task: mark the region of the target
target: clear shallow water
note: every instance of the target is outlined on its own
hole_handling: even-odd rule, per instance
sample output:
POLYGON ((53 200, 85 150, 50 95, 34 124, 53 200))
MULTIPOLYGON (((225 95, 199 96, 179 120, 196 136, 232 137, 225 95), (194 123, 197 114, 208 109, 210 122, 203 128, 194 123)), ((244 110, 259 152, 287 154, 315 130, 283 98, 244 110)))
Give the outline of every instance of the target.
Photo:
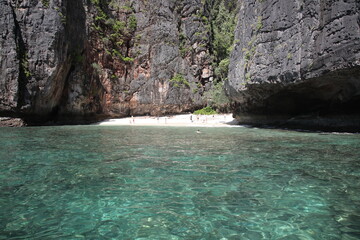
POLYGON ((203 128, 198 135, 193 128, 67 126, 63 127, 15 128, 0 128, 0 239, 165 239, 202 239, 206 240, 255 239, 325 239, 360 239, 360 135, 324 135, 317 133, 308 133, 240 128, 203 128))

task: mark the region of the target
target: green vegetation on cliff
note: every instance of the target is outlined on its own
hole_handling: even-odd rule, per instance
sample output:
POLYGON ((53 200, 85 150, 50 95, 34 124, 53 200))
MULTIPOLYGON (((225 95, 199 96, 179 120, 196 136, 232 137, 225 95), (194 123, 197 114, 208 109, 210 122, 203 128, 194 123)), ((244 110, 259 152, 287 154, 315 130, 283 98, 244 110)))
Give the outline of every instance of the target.
POLYGON ((182 86, 189 87, 190 87, 190 85, 188 81, 184 78, 184 76, 178 73, 174 75, 174 77, 169 80, 172 84, 173 86, 178 88, 182 86))
POLYGON ((216 0, 214 1, 208 0, 213 3, 210 10, 211 18, 210 22, 213 36, 212 43, 212 48, 215 60, 216 67, 218 67, 221 61, 225 60, 229 63, 229 56, 232 49, 233 44, 234 40, 234 32, 236 24, 237 14, 238 11, 237 6, 237 0, 216 0))
POLYGON ((195 61, 190 59, 206 59, 199 62, 203 69, 202 75, 198 75, 198 81, 190 84, 193 94, 200 93, 204 102, 208 105, 219 111, 229 111, 230 102, 224 91, 223 87, 228 75, 229 57, 233 47, 234 41, 234 32, 237 20, 237 13, 238 11, 237 0, 202 0, 198 8, 190 9, 184 1, 180 1, 176 2, 174 10, 179 16, 178 29, 178 45, 181 57, 193 61, 195 61), (189 27, 189 23, 185 23, 189 19, 191 19, 193 27, 189 27), (190 17, 184 18, 189 11, 191 11, 190 17))
POLYGON ((213 57, 213 61, 214 79, 212 88, 204 94, 204 96, 208 104, 213 107, 222 111, 228 111, 229 101, 223 88, 224 83, 227 79, 229 62, 230 62, 229 57, 233 47, 234 41, 234 33, 236 25, 238 9, 237 0, 204 0, 204 6, 208 8, 209 16, 209 23, 212 38, 210 42, 211 46, 210 46, 213 57))
POLYGON ((134 11, 129 1, 124 1, 125 5, 121 7, 113 0, 109 1, 103 0, 91 0, 91 2, 96 11, 93 27, 94 33, 100 36, 106 52, 114 58, 118 58, 124 62, 132 62, 134 59, 128 55, 128 50, 131 44, 131 40, 134 38, 134 34, 137 27, 137 20, 135 16, 134 11), (109 7, 116 7, 117 10, 115 14, 111 11, 109 7))

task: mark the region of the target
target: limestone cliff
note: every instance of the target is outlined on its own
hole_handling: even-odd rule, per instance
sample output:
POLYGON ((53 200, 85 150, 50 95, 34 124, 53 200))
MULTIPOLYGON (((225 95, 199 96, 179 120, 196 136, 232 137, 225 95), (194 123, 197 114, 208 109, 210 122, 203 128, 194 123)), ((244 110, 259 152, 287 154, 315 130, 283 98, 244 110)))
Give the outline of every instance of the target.
POLYGON ((221 0, 55 0, 0 0, 0 117, 20 117, 28 122, 67 121, 71 123, 86 120, 134 115, 178 113, 199 108, 219 97, 223 80, 228 94, 233 101, 234 112, 241 123, 290 124, 305 120, 311 125, 356 126, 360 126, 360 2, 356 0, 341 1, 331 0, 297 0, 291 1, 279 0, 221 0), (230 47, 233 40, 232 28, 238 13, 234 47, 230 47), (233 49, 229 65, 228 53, 233 49))
POLYGON ((62 96, 67 77, 72 65, 72 59, 70 53, 79 47, 85 38, 84 27, 85 20, 84 13, 81 2, 72 0, 71 5, 76 7, 77 11, 67 10, 66 1, 58 1, 54 2, 42 1, 14 1, 0 0, 0 17, 2 36, 0 43, 0 62, 1 66, 0 79, 0 109, 10 115, 25 116, 36 116, 40 117, 48 115, 56 109, 62 96), (64 23, 65 15, 71 21, 75 20, 71 26, 64 23), (83 26, 77 23, 82 20, 83 26), (73 34, 72 30, 76 31, 76 35, 73 34))
POLYGON ((72 121, 78 119, 106 117, 119 117, 131 115, 150 114, 155 115, 187 111, 204 106, 203 92, 211 86, 212 77, 211 58, 209 52, 210 31, 205 24, 207 9, 202 1, 144 0, 6 0, 0 0, 0 27, 2 35, 0 39, 0 115, 22 117, 32 122, 65 119, 72 121))
POLYGON ((262 0, 240 1, 240 12, 235 37, 236 44, 230 60, 229 77, 226 87, 228 93, 235 102, 235 114, 242 123, 283 124, 300 124, 300 118, 307 119, 305 124, 333 127, 339 127, 354 126, 360 129, 359 113, 360 114, 360 4, 359 0, 340 1, 332 0, 320 1, 310 0, 306 1, 300 0, 289 1, 283 0, 262 0))

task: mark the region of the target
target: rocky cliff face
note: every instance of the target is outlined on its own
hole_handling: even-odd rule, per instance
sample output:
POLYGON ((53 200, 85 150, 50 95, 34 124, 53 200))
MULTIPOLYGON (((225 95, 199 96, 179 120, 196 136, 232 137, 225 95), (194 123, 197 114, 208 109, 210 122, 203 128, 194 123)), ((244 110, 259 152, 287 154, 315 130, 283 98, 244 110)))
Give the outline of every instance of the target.
MULTIPOLYGON (((0 79, 1 90, 0 109, 12 115, 33 116, 47 116, 56 109, 61 98, 68 73, 72 64, 72 60, 68 53, 77 47, 78 39, 85 38, 81 25, 75 27, 79 35, 75 38, 73 34, 62 21, 62 12, 66 7, 65 1, 59 1, 51 3, 44 1, 9 1, 1 0, 0 5, 1 10, 0 13, 2 38, 0 44, 0 62, 1 66, 0 79)), ((74 0, 71 4, 79 6, 74 0)), ((78 14, 81 16, 81 7, 78 14)))
MULTIPOLYGON (((230 60, 229 79, 226 87, 228 93, 236 103, 235 114, 240 121, 246 123, 285 123, 296 122, 297 117, 307 115, 313 119, 308 124, 339 125, 336 121, 320 122, 313 122, 324 116, 331 118, 334 116, 359 115, 360 91, 360 2, 356 0, 342 1, 329 0, 325 1, 305 1, 299 0, 293 1, 279 0, 263 1, 252 0, 248 1, 240 1, 240 10, 235 39, 236 44, 230 60)), ((359 126, 359 118, 350 123, 359 126)))
MULTIPOLYGON (((228 94, 234 102, 235 114, 242 123, 293 123, 310 115, 310 123, 325 116, 331 119, 347 116, 359 116, 360 87, 360 3, 356 0, 340 1, 330 0, 326 1, 240 0, 236 6, 235 0, 152 0, 0 0, 0 117, 20 117, 30 122, 40 122, 65 120, 75 122, 80 120, 135 115, 177 113, 200 108, 206 104, 204 98, 214 84, 213 78, 226 79, 232 34, 226 34, 233 26, 229 18, 228 9, 239 9, 234 49, 230 60, 228 81, 225 86, 228 94)), ((360 118, 350 117, 360 126, 360 118)), ((217 84, 215 89, 220 89, 221 84, 217 84)))
POLYGON ((110 0, 0 0, 0 27, 2 35, 0 39, 0 113, 5 116, 19 116, 32 121, 44 121, 61 118, 69 120, 98 117, 118 117, 131 115, 150 114, 155 115, 187 111, 204 106, 203 92, 211 86, 212 77, 211 60, 209 53, 209 38, 211 33, 204 22, 204 17, 207 13, 206 7, 201 1, 145 0, 132 0, 126 1, 110 0))

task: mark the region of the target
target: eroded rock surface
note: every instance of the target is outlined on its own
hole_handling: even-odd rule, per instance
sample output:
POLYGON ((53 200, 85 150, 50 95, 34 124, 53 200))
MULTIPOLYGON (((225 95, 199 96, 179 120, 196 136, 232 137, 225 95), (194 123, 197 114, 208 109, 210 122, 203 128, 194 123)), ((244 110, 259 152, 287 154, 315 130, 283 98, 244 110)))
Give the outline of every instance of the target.
MULTIPOLYGON (((134 1, 134 14, 138 22, 134 37, 128 45, 128 56, 134 59, 133 64, 127 64, 124 72, 116 72, 114 79, 102 79, 103 86, 111 90, 106 93, 105 99, 111 104, 105 104, 106 111, 112 114, 128 114, 135 115, 146 114, 157 115, 171 112, 175 113, 190 110, 203 104, 201 97, 204 87, 210 76, 202 77, 202 72, 210 67, 210 61, 208 49, 208 33, 197 14, 201 11, 203 6, 200 1, 134 1), (183 76, 183 82, 175 82, 170 80, 176 75, 183 76), (121 87, 121 92, 115 89, 121 87)), ((107 71, 108 76, 115 73, 107 71)))
POLYGON ((0 44, 0 100, 0 106, 1 110, 6 112, 14 110, 17 108, 18 97, 18 89, 19 67, 20 63, 19 61, 17 49, 18 41, 18 33, 16 30, 16 22, 14 18, 14 13, 12 8, 6 0, 0 0, 0 27, 1 31, 0 44))
POLYGON ((26 123, 20 118, 1 117, 0 118, 0 127, 22 127, 26 126, 26 123))
POLYGON ((209 32, 200 16, 207 13, 204 5, 200 0, 192 1, 174 1, 170 0, 138 1, 103 0, 97 1, 77 0, 0 0, 0 27, 1 31, 0 46, 0 115, 22 117, 31 122, 44 122, 50 120, 61 120, 76 121, 87 118, 118 117, 133 115, 176 113, 199 108, 205 104, 202 95, 211 84, 212 77, 211 60, 209 53, 209 32))
MULTIPOLYGON (((285 123, 309 117, 314 125, 342 125, 343 116, 360 114, 359 104, 360 100, 360 2, 356 0, 342 1, 331 0, 327 1, 291 1, 281 0, 261 1, 252 0, 248 1, 240 1, 241 6, 236 34, 236 44, 230 60, 229 80, 226 87, 228 93, 236 103, 235 114, 242 123, 285 123), (325 117, 329 120, 314 122, 325 117)), ((355 120, 355 125, 360 129, 359 122, 355 120)), ((350 125, 354 124, 352 120, 350 125)))
MULTIPOLYGON (((111 117, 121 117, 133 115, 158 115, 188 111, 205 106, 204 94, 213 85, 214 71, 211 66, 216 57, 212 55, 217 50, 211 46, 215 30, 211 26, 211 4, 215 1, 130 0, 0 0, 0 116, 20 117, 31 123, 53 121, 65 121, 69 123, 111 117)), ((226 85, 227 92, 234 102, 235 114, 240 122, 253 123, 296 122, 303 118, 312 119, 309 124, 325 117, 333 124, 338 124, 338 120, 359 115, 360 91, 360 2, 356 0, 340 1, 330 0, 326 1, 240 0, 235 45, 230 61, 228 81, 226 85)), ((217 71, 223 75, 229 61, 224 58, 222 69, 217 71)), ((232 6, 237 9, 233 1, 224 1, 232 6)), ((216 24, 221 24, 221 19, 217 19, 216 24)))
MULTIPOLYGON (((72 25, 71 28, 76 28, 77 36, 69 30, 70 26, 65 24, 62 19, 66 15, 71 19, 70 15, 65 12, 67 1, 13 1, 1 0, 0 7, 5 10, 0 12, 1 24, 0 29, 4 33, 0 42, 0 49, 1 51, 0 62, 2 68, 0 73, 1 95, 0 107, 2 112, 6 111, 11 115, 40 120, 49 116, 58 106, 61 98, 68 73, 70 69, 72 60, 69 53, 76 47, 77 40, 83 36, 84 39, 86 34, 81 34, 81 26, 72 25)), ((78 0, 71 1, 71 5, 79 7, 78 0)), ((76 12, 77 18, 81 15, 81 8, 77 8, 76 12)))

